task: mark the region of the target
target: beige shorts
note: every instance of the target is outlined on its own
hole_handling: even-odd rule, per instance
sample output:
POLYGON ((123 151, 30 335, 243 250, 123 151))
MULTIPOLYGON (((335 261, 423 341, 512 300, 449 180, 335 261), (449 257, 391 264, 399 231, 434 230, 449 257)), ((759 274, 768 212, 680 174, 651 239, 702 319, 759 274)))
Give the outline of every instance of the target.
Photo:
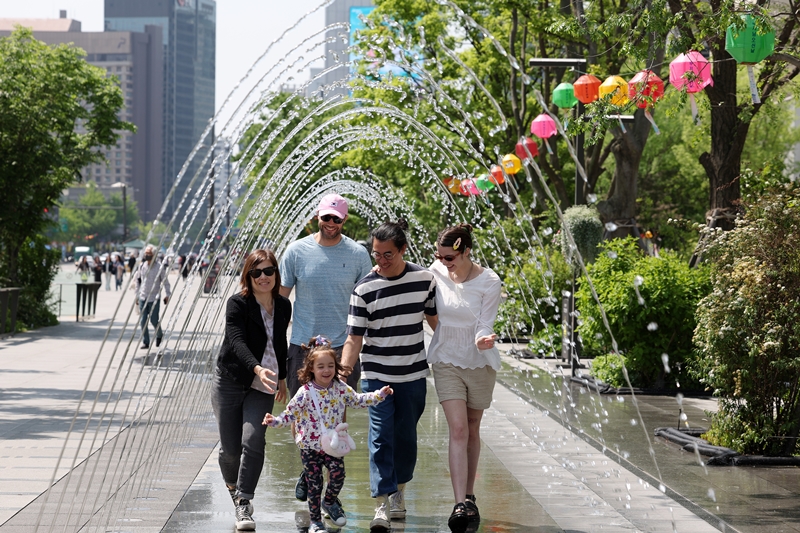
POLYGON ((447 400, 464 400, 469 409, 484 410, 490 407, 496 379, 496 372, 491 366, 487 366, 475 369, 466 369, 447 363, 433 363, 432 368, 434 377, 435 387, 440 403, 447 400))

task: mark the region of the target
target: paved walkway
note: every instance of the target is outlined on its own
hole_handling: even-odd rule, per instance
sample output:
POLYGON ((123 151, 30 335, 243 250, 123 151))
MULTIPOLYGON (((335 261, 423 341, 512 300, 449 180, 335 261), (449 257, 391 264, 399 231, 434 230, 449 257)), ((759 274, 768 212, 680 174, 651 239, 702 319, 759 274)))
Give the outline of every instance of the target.
MULTIPOLYGON (((138 348, 131 330, 122 326, 133 301, 132 293, 101 292, 95 319, 76 324, 66 315, 62 324, 0 341, 0 533, 40 531, 233 531, 233 508, 216 466, 216 428, 206 400, 208 381, 202 371, 173 372, 189 351, 168 349, 159 364, 138 348), (143 380, 158 379, 160 394, 143 394, 131 384, 110 391, 108 375, 139 373, 143 380), (98 418, 97 412, 111 394, 129 398, 134 407, 98 418)), ((486 411, 482 426, 483 448, 476 492, 483 519, 476 531, 508 532, 681 531, 800 532, 800 468, 705 467, 694 455, 651 435, 655 427, 676 425, 681 408, 693 427, 706 424, 704 411, 715 408, 712 400, 642 397, 601 397, 575 385, 562 386, 554 362, 505 359, 492 408, 486 411)), ((445 532, 452 499, 447 464, 447 426, 432 387, 428 386, 428 406, 419 427, 419 457, 415 478, 407 489, 408 519, 394 523, 394 531, 445 532)), ((269 430, 268 459, 254 501, 259 532, 303 531, 308 522, 307 507, 293 498, 293 485, 302 466, 288 430, 269 430)), ((347 459, 347 478, 342 498, 349 522, 341 531, 366 532, 373 508, 368 489, 365 412, 354 411, 348 418, 358 447, 347 459)))

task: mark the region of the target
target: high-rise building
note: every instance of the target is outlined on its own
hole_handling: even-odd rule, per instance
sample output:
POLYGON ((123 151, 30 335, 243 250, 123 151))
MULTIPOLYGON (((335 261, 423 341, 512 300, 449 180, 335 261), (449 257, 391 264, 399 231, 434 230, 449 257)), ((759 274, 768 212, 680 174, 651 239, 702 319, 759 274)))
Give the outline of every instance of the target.
POLYGON ((141 218, 146 221, 154 220, 163 203, 163 105, 164 79, 162 33, 159 27, 144 25, 140 32, 125 31, 117 32, 81 32, 81 22, 67 18, 66 12, 62 10, 60 19, 0 19, 0 36, 7 36, 16 24, 33 29, 35 38, 50 45, 71 43, 85 51, 88 62, 105 70, 108 76, 117 76, 123 93, 124 106, 120 112, 121 118, 136 125, 137 133, 122 132, 117 145, 102 149, 107 161, 90 165, 82 170, 83 182, 94 181, 102 191, 108 192, 113 184, 126 184, 128 196, 136 200, 141 218))
MULTIPOLYGON (((162 30, 164 78, 164 121, 163 148, 164 152, 163 193, 165 198, 170 191, 178 175, 214 114, 215 98, 216 6, 216 0, 105 0, 105 31, 142 31, 148 25, 159 26, 162 30)), ((186 174, 168 204, 166 216, 172 215, 199 167, 198 158, 186 169, 186 174)), ((205 142, 207 147, 212 144, 213 140, 210 135, 205 142)))

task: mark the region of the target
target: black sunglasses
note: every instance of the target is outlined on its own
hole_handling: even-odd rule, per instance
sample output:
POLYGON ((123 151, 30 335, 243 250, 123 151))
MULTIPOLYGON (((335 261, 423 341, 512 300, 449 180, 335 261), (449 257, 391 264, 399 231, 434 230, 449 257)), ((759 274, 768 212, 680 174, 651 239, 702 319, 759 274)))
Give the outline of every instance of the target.
POLYGON ((248 274, 251 278, 256 279, 260 277, 262 273, 266 276, 271 276, 276 273, 277 267, 273 266, 269 266, 261 269, 255 268, 248 271, 248 274))
POLYGON ((336 224, 342 224, 344 220, 343 218, 340 218, 336 216, 328 214, 319 217, 322 221, 326 222, 330 222, 331 220, 336 224))
POLYGON ((444 260, 448 262, 453 262, 456 257, 462 253, 460 252, 456 253, 458 254, 452 255, 448 255, 444 256, 437 254, 439 253, 434 253, 435 260, 436 259, 440 261, 444 260))

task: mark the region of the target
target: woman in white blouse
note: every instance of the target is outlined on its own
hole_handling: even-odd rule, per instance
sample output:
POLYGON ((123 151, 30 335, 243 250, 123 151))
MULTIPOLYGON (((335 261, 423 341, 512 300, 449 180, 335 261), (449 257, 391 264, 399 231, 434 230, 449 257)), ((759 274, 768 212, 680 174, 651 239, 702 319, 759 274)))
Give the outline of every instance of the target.
POLYGON ((490 406, 500 358, 495 342, 493 327, 500 301, 501 281, 495 272, 472 261, 472 227, 467 223, 444 229, 438 236, 436 260, 430 267, 436 278, 436 303, 439 320, 428 351, 428 360, 432 366, 437 393, 448 423, 449 431, 449 465, 456 504, 448 521, 451 532, 465 531, 469 523, 480 520, 474 492, 474 485, 480 452, 480 424, 484 410, 490 406))

